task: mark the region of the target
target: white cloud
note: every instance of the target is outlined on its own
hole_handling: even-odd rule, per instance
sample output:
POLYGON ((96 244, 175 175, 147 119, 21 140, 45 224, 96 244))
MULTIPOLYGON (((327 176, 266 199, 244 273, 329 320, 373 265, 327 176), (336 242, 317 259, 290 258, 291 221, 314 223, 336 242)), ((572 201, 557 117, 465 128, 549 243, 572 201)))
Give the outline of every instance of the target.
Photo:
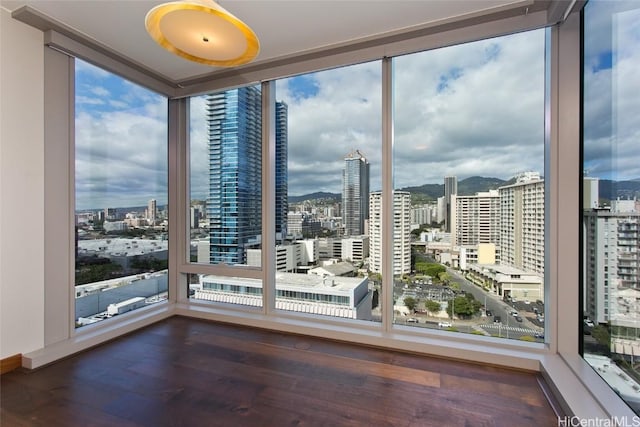
MULTIPOLYGON (((441 183, 445 175, 456 175, 462 178, 474 175, 493 176, 507 179, 523 169, 543 172, 544 86, 544 30, 446 48, 397 58, 394 65, 395 124, 394 169, 395 187, 401 187, 435 182, 441 183)), ((318 91, 311 97, 301 97, 292 91, 297 87, 292 80, 278 81, 276 97, 289 103, 289 194, 296 195, 317 191, 340 192, 343 157, 353 149, 363 150, 371 164, 371 189, 378 189, 381 185, 381 63, 377 62, 322 72, 306 76, 307 85, 311 79, 318 91)))
POLYGON ((630 2, 595 2, 587 5, 586 16, 584 95, 584 148, 585 168, 589 175, 606 179, 623 180, 640 178, 640 164, 638 160, 638 143, 640 139, 640 96, 640 80, 637 76, 640 68, 640 52, 637 48, 640 44, 640 9, 629 8, 630 2))
POLYGON ((166 202, 167 188, 167 149, 166 118, 162 120, 125 111, 113 111, 94 115, 79 111, 76 118, 76 206, 80 209, 145 205, 149 199, 155 198, 161 203, 166 202))
POLYGON ((110 92, 105 87, 101 86, 95 86, 90 89, 90 92, 99 97, 106 97, 110 96, 110 92))
POLYGON ((106 103, 102 100, 97 98, 95 98, 84 96, 76 96, 75 101, 77 106, 78 105, 103 105, 106 103))

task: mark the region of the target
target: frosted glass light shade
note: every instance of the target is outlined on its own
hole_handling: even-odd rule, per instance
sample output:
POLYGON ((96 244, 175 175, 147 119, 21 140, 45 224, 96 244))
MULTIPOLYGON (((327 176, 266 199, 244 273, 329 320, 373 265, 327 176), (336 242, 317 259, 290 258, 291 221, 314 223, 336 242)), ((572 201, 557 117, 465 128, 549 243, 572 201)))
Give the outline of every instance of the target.
POLYGON ((191 0, 165 3, 152 8, 146 15, 145 24, 147 31, 156 42, 169 51, 188 60, 212 66, 229 67, 245 64, 253 60, 259 52, 259 42, 257 36, 247 25, 213 1, 205 0, 191 0))

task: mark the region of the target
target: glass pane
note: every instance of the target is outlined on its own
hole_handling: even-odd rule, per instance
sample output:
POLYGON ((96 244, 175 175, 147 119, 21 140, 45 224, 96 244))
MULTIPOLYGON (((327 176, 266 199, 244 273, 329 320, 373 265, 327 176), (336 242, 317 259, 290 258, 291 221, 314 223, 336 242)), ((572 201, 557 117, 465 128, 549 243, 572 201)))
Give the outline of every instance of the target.
POLYGON ((545 82, 545 32, 541 29, 394 58, 394 257, 394 323, 530 341, 542 341, 544 332, 544 108, 545 82))
POLYGON ((260 255, 262 231, 261 203, 262 199, 262 148, 261 91, 259 86, 249 86, 192 98, 190 104, 190 184, 191 200, 190 207, 191 243, 190 261, 204 264, 222 264, 260 267, 260 255))
POLYGON ((167 99, 110 73, 76 59, 75 81, 75 191, 76 217, 75 296, 76 326, 81 326, 130 311, 167 298, 167 258, 168 254, 167 225, 167 99))
MULTIPOLYGON (((262 102, 260 86, 249 86, 190 98, 190 202, 189 211, 191 238, 189 258, 191 262, 200 264, 261 267, 262 227, 262 102)), ((190 296, 195 299, 262 307, 262 284, 260 280, 206 275, 191 275, 190 296)))
POLYGON ((637 357, 640 353, 640 207, 638 200, 640 193, 640 151, 638 145, 640 134, 640 100, 637 95, 640 91, 640 80, 636 77, 640 62, 640 3, 633 1, 590 1, 584 9, 583 132, 584 175, 583 182, 583 316, 582 329, 584 358, 636 412, 640 415, 640 372, 637 357))
POLYGON ((200 274, 187 274, 188 291, 189 297, 200 300, 222 303, 258 307, 262 307, 262 283, 260 279, 200 274))
POLYGON ((373 250, 369 234, 369 209, 370 191, 381 189, 381 63, 375 62, 282 79, 276 82, 277 105, 276 109, 277 135, 283 136, 277 141, 276 158, 276 233, 278 237, 276 249, 276 309, 361 320, 380 320, 379 294, 380 286, 378 276, 371 271, 370 254, 373 250), (288 194, 288 207, 284 202, 279 206, 280 195, 288 194))

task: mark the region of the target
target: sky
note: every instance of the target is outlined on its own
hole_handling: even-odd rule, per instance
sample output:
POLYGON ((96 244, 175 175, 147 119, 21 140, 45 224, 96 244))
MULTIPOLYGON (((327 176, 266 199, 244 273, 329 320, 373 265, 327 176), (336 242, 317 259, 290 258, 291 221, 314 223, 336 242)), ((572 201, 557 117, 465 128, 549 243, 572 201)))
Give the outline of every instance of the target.
POLYGON ((76 186, 76 209, 102 209, 110 207, 146 206, 149 199, 156 199, 159 205, 166 202, 167 186, 167 99, 80 60, 76 60, 75 162, 76 186))
POLYGON ((617 180, 640 179, 640 80, 638 73, 640 66, 640 11, 638 2, 592 2, 587 4, 585 26, 593 29, 585 38, 584 94, 585 100, 584 123, 584 169, 589 176, 617 180), (609 18, 612 11, 616 12, 613 19, 609 18))
MULTIPOLYGON (((519 172, 533 170, 544 174, 544 105, 545 29, 511 35, 394 58, 394 188, 442 182, 445 176, 454 175, 460 180, 474 175, 508 179, 519 172)), ((76 150, 77 204, 78 209, 144 205, 152 197, 166 203, 166 99, 77 60, 76 150)), ((355 148, 363 152, 371 164, 371 191, 381 188, 381 61, 367 63, 278 80, 276 84, 276 100, 287 102, 289 111, 288 146, 289 195, 294 196, 320 191, 340 193, 344 157, 355 148)), ((585 54, 585 98, 588 102, 585 111, 585 168, 591 176, 619 179, 640 178, 640 164, 637 160, 637 142, 640 131, 640 81, 637 77, 640 61, 640 14, 636 11, 618 14, 613 28, 601 22, 607 14, 594 11, 585 54), (612 115, 611 98, 617 101, 612 115)), ((206 198, 208 171, 206 124, 204 98, 191 98, 191 198, 206 198)), ((596 2, 586 7, 610 7, 596 2)))
MULTIPOLYGON (((545 30, 531 32, 440 49, 396 58, 394 62, 394 186, 398 188, 433 183, 443 183, 444 175, 454 175, 461 179, 476 175, 508 179, 523 171, 534 170, 543 174, 544 138, 544 68, 545 30)), ((368 63, 334 69, 276 81, 276 99, 288 103, 288 158, 289 194, 295 196, 321 191, 340 193, 345 155, 358 148, 370 162, 371 173, 370 188, 375 191, 381 188, 382 147, 381 132, 382 109, 381 92, 381 60, 368 63)), ((204 116, 203 99, 191 102, 192 132, 191 144, 198 144, 201 162, 194 170, 192 184, 199 189, 195 176, 206 176, 206 137, 204 116)))

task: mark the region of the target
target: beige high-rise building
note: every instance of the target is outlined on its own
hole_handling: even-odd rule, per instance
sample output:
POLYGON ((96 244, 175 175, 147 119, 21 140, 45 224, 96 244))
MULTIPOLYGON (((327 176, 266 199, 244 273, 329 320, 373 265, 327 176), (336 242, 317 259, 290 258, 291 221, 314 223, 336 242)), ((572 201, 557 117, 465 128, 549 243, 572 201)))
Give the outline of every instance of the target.
POLYGON ((500 248, 501 264, 509 265, 519 269, 544 275, 544 216, 545 211, 544 196, 544 181, 537 172, 526 172, 518 176, 515 184, 510 185, 499 188, 500 202, 500 248))
POLYGON ((147 214, 147 220, 150 225, 155 225, 155 224, 157 217, 157 201, 154 199, 152 199, 148 201, 147 214))
MULTIPOLYGON (((406 273, 410 273, 411 267, 411 241, 410 237, 411 227, 411 201, 410 192, 394 191, 393 246, 393 273, 395 277, 406 273)), ((369 239, 370 271, 379 273, 382 273, 382 196, 381 192, 371 192, 369 199, 370 206, 369 239)))
POLYGON ((500 195, 498 190, 490 190, 490 191, 477 193, 473 196, 454 196, 456 206, 455 211, 455 232, 452 236, 455 245, 476 245, 482 243, 493 243, 498 245, 500 241, 500 195))

